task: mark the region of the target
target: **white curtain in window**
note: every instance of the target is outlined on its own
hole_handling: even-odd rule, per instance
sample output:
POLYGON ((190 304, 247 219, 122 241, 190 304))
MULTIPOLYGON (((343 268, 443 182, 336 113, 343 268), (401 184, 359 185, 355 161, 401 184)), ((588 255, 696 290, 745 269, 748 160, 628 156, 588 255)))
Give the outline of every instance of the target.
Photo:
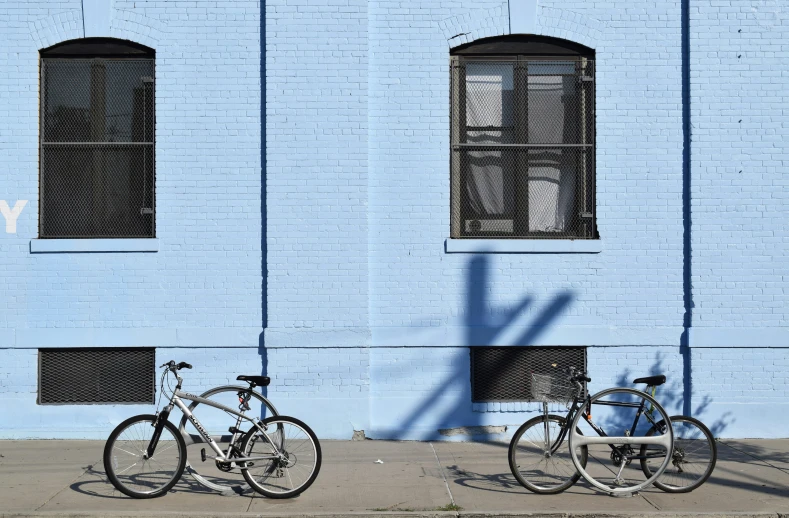
MULTIPOLYGON (((466 68, 466 109, 467 143, 480 144, 502 144, 514 142, 513 65, 506 63, 467 63, 466 68)), ((469 151, 469 176, 465 187, 467 192, 470 205, 474 212, 483 217, 495 216, 513 212, 515 206, 514 161, 511 153, 495 150, 469 151)))
MULTIPOLYGON (((529 232, 563 232, 571 220, 575 197, 576 167, 573 159, 577 151, 567 148, 538 148, 529 151, 529 232)), ((577 119, 570 102, 576 95, 575 77, 572 73, 572 64, 530 64, 528 82, 528 134, 530 143, 573 143, 573 137, 566 138, 567 133, 572 135, 575 131, 573 124, 577 119), (538 74, 564 73, 567 75, 538 75, 538 74)))

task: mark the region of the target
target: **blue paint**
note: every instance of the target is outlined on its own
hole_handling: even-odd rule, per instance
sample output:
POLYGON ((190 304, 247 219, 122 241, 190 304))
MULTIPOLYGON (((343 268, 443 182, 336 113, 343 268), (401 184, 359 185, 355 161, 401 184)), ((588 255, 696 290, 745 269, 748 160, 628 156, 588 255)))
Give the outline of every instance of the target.
POLYGON ((107 37, 111 35, 110 29, 114 0, 82 0, 83 28, 85 37, 107 37))
POLYGON ((537 12, 537 0, 508 0, 510 20, 510 33, 515 34, 533 34, 536 32, 537 12))
POLYGON ((787 184, 781 173, 786 159, 786 94, 774 73, 789 56, 773 42, 786 40, 788 29, 755 12, 755 24, 722 15, 725 6, 662 4, 645 13, 602 0, 379 2, 352 0, 339 6, 302 0, 242 1, 203 16, 198 8, 162 0, 64 3, 53 15, 50 1, 0 6, 0 88, 6 99, 0 121, 0 188, 5 199, 31 200, 17 221, 17 234, 0 234, 0 281, 7 291, 0 308, 0 412, 23 417, 0 425, 0 437, 53 437, 52 418, 62 436, 104 438, 121 418, 152 408, 115 405, 57 407, 36 405, 38 347, 155 346, 159 363, 172 359, 195 364, 184 387, 193 392, 232 382, 239 373, 271 375, 267 393, 281 411, 302 417, 324 438, 348 438, 362 428, 368 437, 459 440, 440 431, 463 426, 508 426, 503 439, 537 410, 533 403, 471 402, 469 346, 587 346, 592 389, 631 384, 633 377, 660 372, 670 377, 658 396, 674 412, 693 413, 723 437, 785 435, 787 390, 786 269, 787 184), (596 152, 599 241, 451 240, 449 234, 449 48, 478 38, 525 32, 575 41, 596 49, 596 152), (156 197, 157 239, 132 244, 125 240, 57 243, 38 239, 38 48, 85 35, 110 35, 156 48, 156 197), (714 45, 715 55, 688 52, 714 45))

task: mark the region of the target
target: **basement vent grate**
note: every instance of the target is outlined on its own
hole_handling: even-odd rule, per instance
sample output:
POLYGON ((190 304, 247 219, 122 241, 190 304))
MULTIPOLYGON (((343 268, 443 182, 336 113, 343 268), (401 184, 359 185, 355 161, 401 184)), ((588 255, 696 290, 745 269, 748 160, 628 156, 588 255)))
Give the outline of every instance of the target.
POLYGON ((572 366, 578 369, 586 369, 586 347, 532 347, 471 347, 471 363, 472 397, 473 402, 510 401, 533 401, 531 386, 531 374, 561 374, 565 368, 572 366))
POLYGON ((59 348, 57 349, 39 349, 39 404, 107 404, 154 403, 155 393, 155 348, 59 348))

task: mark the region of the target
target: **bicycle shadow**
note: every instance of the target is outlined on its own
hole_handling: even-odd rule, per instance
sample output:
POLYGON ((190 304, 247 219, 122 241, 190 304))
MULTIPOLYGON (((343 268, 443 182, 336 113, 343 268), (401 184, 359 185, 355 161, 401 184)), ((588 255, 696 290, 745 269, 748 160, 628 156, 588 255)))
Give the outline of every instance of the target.
MULTIPOLYGON (((133 500, 132 498, 121 493, 114 487, 107 477, 105 470, 95 468, 93 464, 81 468, 85 471, 76 481, 68 486, 73 491, 87 496, 107 499, 126 500, 133 500)), ((216 492, 205 487, 196 482, 186 471, 180 479, 168 493, 174 493, 183 492, 194 493, 217 494, 216 492)), ((130 477, 131 481, 134 482, 134 477, 130 477)))

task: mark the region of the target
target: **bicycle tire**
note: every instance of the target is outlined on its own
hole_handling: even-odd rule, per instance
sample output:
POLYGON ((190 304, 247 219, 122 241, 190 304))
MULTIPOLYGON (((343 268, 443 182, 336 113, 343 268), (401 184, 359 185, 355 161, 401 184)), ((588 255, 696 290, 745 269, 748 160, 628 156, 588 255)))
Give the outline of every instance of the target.
MULTIPOLYGON (((155 459, 157 451, 168 451, 158 447, 162 445, 161 438, 155 454, 146 460, 143 456, 153 434, 154 424, 158 419, 156 415, 144 414, 129 418, 118 425, 109 436, 105 445, 103 456, 104 468, 108 478, 115 488, 127 496, 139 499, 143 499, 159 497, 167 493, 178 481, 181 477, 185 468, 186 460, 186 444, 174 425, 167 420, 163 422, 164 427, 169 433, 177 446, 178 458, 175 465, 175 469, 167 481, 150 491, 139 491, 132 488, 130 483, 125 482, 118 476, 141 461, 141 466, 159 464, 155 459), (125 448, 116 447, 119 437, 137 423, 146 423, 140 428, 129 432, 130 439, 123 439, 136 447, 131 448, 124 444, 125 448), (130 455, 129 462, 133 459, 138 459, 135 463, 121 471, 117 471, 118 466, 118 456, 122 453, 124 458, 130 455), (150 429, 151 435, 145 435, 150 429)), ((140 480, 141 470, 131 472, 140 480)))
MULTIPOLYGON (((698 419, 688 416, 677 415, 669 417, 674 431, 674 452, 671 463, 660 477, 655 481, 654 485, 663 491, 670 493, 685 493, 693 491, 707 481, 715 467, 717 459, 717 446, 711 431, 698 419), (706 444, 710 458, 706 463, 706 467, 699 477, 682 476, 681 473, 689 473, 681 467, 698 461, 688 460, 689 441, 701 441, 703 437, 704 445, 700 442, 689 452, 702 454, 706 444), (682 481, 692 481, 688 484, 682 484, 682 481), (699 432, 692 432, 693 428, 699 432), (683 425, 677 426, 678 422, 683 425)), ((646 458, 641 460, 642 470, 647 477, 651 476, 652 472, 646 458)), ((661 421, 650 430, 647 435, 655 432, 665 424, 661 421)), ((646 445, 642 445, 641 455, 645 455, 646 445)))
MULTIPOLYGON (((265 464, 260 474, 261 480, 257 480, 251 462, 247 462, 241 469, 248 484, 257 492, 267 497, 277 499, 294 497, 306 490, 315 480, 320 470, 322 457, 320 444, 316 435, 306 424, 295 418, 287 416, 272 416, 260 422, 260 426, 267 428, 276 423, 278 437, 270 440, 276 444, 276 450, 282 450, 286 457, 280 461, 272 460, 265 464), (286 478, 292 482, 291 470, 301 458, 309 461, 310 455, 310 449, 302 450, 303 444, 296 443, 295 447, 289 446, 295 438, 293 431, 289 429, 289 425, 301 430, 312 445, 312 466, 305 480, 295 487, 274 491, 263 486, 262 479, 268 480, 276 470, 278 478, 286 478), (298 451, 299 455, 294 454, 298 451)), ((242 448, 245 457, 255 456, 252 450, 259 442, 264 453, 271 454, 270 444, 265 440, 259 441, 260 430, 254 425, 244 437, 242 448)), ((254 470, 258 471, 259 466, 255 465, 254 470)))
MULTIPOLYGON (((538 440, 545 437, 545 421, 556 422, 560 429, 565 428, 566 418, 556 415, 550 414, 537 416, 522 424, 514 434, 509 446, 508 456, 510 468, 513 475, 522 486, 531 491, 538 494, 558 494, 575 484, 581 477, 580 473, 576 470, 570 458, 569 448, 566 443, 567 437, 563 439, 555 454, 549 455, 546 450, 544 442, 539 444, 531 439, 526 440, 534 446, 532 455, 536 463, 545 458, 545 478, 555 478, 559 483, 553 486, 536 484, 534 480, 540 476, 527 475, 533 481, 529 481, 524 474, 518 457, 522 458, 526 456, 526 447, 519 447, 521 438, 525 435, 538 440), (560 451, 568 458, 553 463, 554 469, 549 471, 550 462, 546 459, 555 458, 560 451), (536 435, 527 434, 534 426, 540 427, 534 430, 536 435), (569 466, 572 471, 572 475, 567 476, 569 466), (519 452, 524 454, 518 456, 519 452)), ((582 446, 581 461, 585 467, 588 457, 588 447, 582 446)), ((549 446, 553 445, 552 441, 549 446)))
MULTIPOLYGON (((658 415, 657 420, 647 416, 653 423, 670 419, 664 408, 651 396, 642 391, 629 388, 609 388, 597 393, 584 402, 576 414, 571 425, 569 437, 570 452, 573 462, 583 478, 594 487, 613 496, 630 496, 652 485, 668 466, 671 456, 667 453, 673 450, 673 432, 670 426, 659 436, 638 435, 637 430, 627 431, 622 435, 588 436, 575 432, 578 428, 582 418, 587 412, 589 406, 598 403, 596 409, 604 413, 604 409, 615 407, 636 409, 641 402, 640 398, 650 405, 658 415), (606 484, 586 471, 585 466, 581 466, 574 449, 582 445, 625 445, 632 451, 631 445, 655 444, 665 449, 664 460, 655 472, 645 481, 625 486, 626 480, 619 478, 622 471, 622 464, 629 465, 631 461, 620 457, 616 475, 611 484, 606 484), (618 396, 625 403, 632 406, 612 405, 618 398, 613 396, 618 396), (611 400, 602 401, 610 396, 611 400)), ((615 416, 614 426, 631 426, 630 417, 615 416)), ((614 461, 615 452, 611 451, 611 457, 614 461)), ((598 411, 592 413, 598 416, 598 411)), ((606 473, 607 478, 611 473, 606 473)))

